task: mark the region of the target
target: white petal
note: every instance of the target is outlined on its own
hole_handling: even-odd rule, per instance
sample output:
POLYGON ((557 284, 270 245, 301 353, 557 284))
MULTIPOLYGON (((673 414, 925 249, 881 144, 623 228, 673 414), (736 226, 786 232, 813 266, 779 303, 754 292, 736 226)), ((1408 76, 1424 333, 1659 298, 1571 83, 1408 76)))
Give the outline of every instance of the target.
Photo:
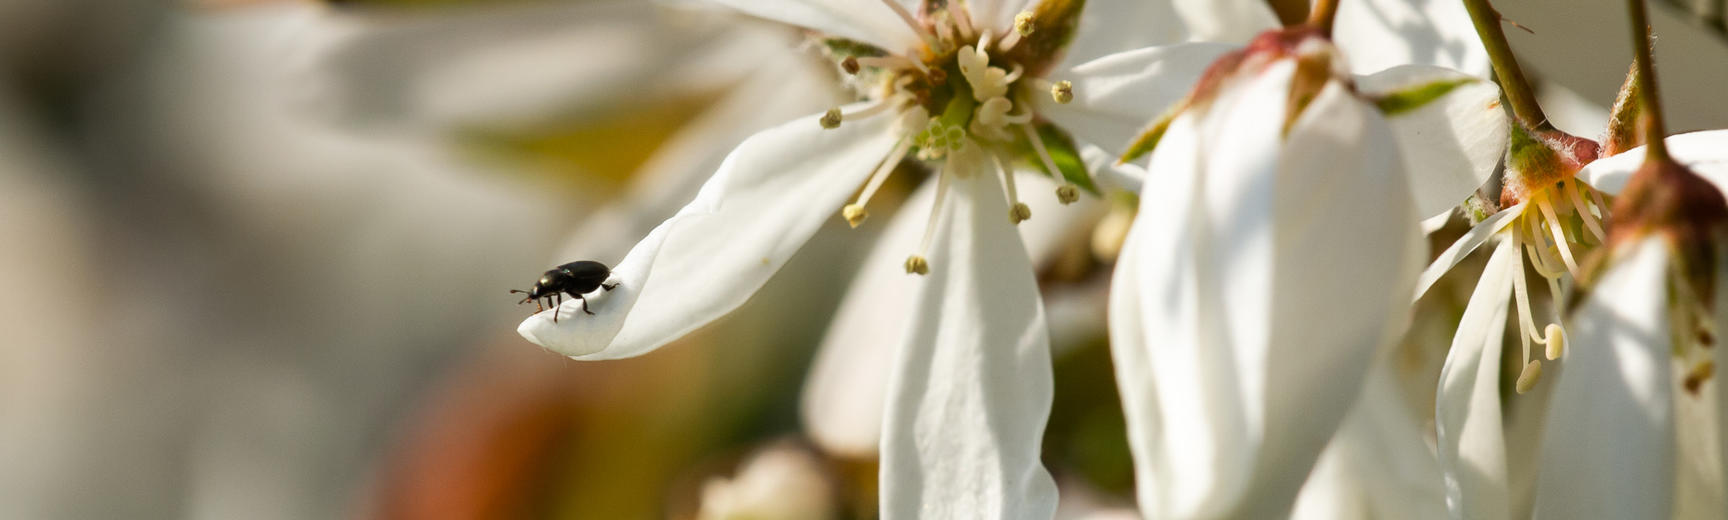
POLYGON ((1412 301, 1419 299, 1443 276, 1470 254, 1513 221, 1523 211, 1525 204, 1520 204, 1504 209, 1479 223, 1466 233, 1440 254, 1433 261, 1418 277, 1416 290, 1412 301))
MULTIPOLYGON (((1728 130, 1708 130, 1670 136, 1665 140, 1671 156, 1724 191, 1728 193, 1728 130)), ((1597 160, 1588 164, 1576 175, 1597 190, 1616 195, 1625 185, 1632 175, 1642 164, 1646 148, 1641 146, 1614 156, 1597 160)))
MULTIPOLYGON (((1723 348, 1718 338, 1718 343, 1714 350, 1714 361, 1718 372, 1709 384, 1714 385, 1716 392, 1716 415, 1718 450, 1718 461, 1723 474, 1722 489, 1718 490, 1718 496, 1728 497, 1728 410, 1722 410, 1723 403, 1728 403, 1728 383, 1724 383, 1721 370, 1728 367, 1728 348, 1723 348)), ((1715 303, 1713 316, 1714 329, 1720 338, 1724 331, 1728 331, 1728 262, 1718 262, 1715 274, 1716 285, 1714 299, 1715 303)), ((1717 255, 1728 255, 1728 246, 1718 244, 1717 255)))
POLYGON ((1500 375, 1502 344, 1512 287, 1514 270, 1523 268, 1516 244, 1510 240, 1502 240, 1489 259, 1459 323, 1441 373, 1436 399, 1437 447, 1446 482, 1446 502, 1453 518, 1491 520, 1511 517, 1508 491, 1508 471, 1501 406, 1500 375))
POLYGON ((1245 43, 1261 32, 1281 27, 1281 23, 1264 1, 1258 0, 1170 0, 1189 31, 1190 41, 1245 43))
POLYGON ((1032 267, 1008 218, 1000 182, 990 176, 975 173, 970 179, 956 179, 929 255, 930 273, 920 280, 909 331, 895 365, 883 434, 881 478, 883 518, 1012 518, 1049 519, 1056 506, 1056 486, 1040 462, 1042 438, 1053 395, 1048 333, 1032 267))
POLYGON ((1334 27, 1334 39, 1348 57, 1353 71, 1365 73, 1405 64, 1434 65, 1458 70, 1480 77, 1486 77, 1490 71, 1490 63, 1462 2, 1438 0, 1415 2, 1408 0, 1364 0, 1341 2, 1334 27))
POLYGON ((1278 517, 1287 513, 1303 480, 1355 397, 1370 360, 1400 332, 1421 253, 1416 222, 1389 129, 1377 113, 1335 83, 1327 86, 1285 136, 1282 114, 1293 67, 1279 61, 1245 86, 1226 88, 1201 122, 1189 114, 1178 117, 1153 156, 1149 174, 1160 177, 1160 189, 1143 191, 1141 211, 1112 288, 1112 340, 1136 464, 1141 505, 1150 517, 1278 517))
MULTIPOLYGON (((1188 31, 1168 0, 1089 0, 1084 7, 1078 27, 1060 63, 1055 70, 1062 71, 1070 65, 1085 63, 1110 54, 1159 45, 1166 45, 1186 41, 1188 31)), ((1054 79, 1065 79, 1059 72, 1054 79)))
POLYGON ((807 56, 785 52, 759 57, 748 68, 753 72, 672 136, 630 176, 630 184, 625 193, 581 220, 581 226, 566 239, 556 258, 622 258, 635 243, 690 200, 736 146, 755 133, 808 113, 825 110, 837 103, 831 90, 832 72, 811 66, 807 56))
POLYGON ((1132 163, 1118 163, 1117 155, 1090 144, 1079 145, 1080 158, 1102 189, 1119 189, 1136 193, 1140 191, 1146 175, 1145 169, 1140 165, 1132 163))
POLYGON ((691 202, 645 237, 613 270, 614 291, 596 291, 589 306, 595 315, 583 314, 580 300, 567 300, 562 308, 534 315, 519 325, 518 332, 534 343, 577 359, 614 359, 644 354, 734 309, 748 299, 861 184, 894 144, 898 136, 890 130, 893 117, 879 117, 846 123, 836 130, 822 130, 813 114, 754 135, 735 150, 691 202))
MULTIPOLYGON (((824 35, 845 38, 870 44, 892 53, 901 53, 922 44, 912 29, 894 11, 879 0, 712 0, 717 3, 753 15, 813 30, 824 35)), ((916 13, 918 6, 910 5, 907 12, 916 13)), ((903 6, 914 2, 900 1, 903 6)))
POLYGON ((1565 373, 1559 375, 1544 435, 1535 517, 1546 519, 1582 519, 1669 518, 1673 503, 1675 440, 1673 425, 1670 357, 1671 343, 1666 285, 1670 258, 1666 239, 1652 237, 1624 247, 1571 320, 1569 344, 1564 355, 1565 373))
POLYGON ((1034 3, 1030 0, 967 0, 968 9, 975 25, 982 29, 991 29, 996 37, 1004 36, 1006 32, 1013 29, 1015 17, 1023 10, 1030 8, 1034 3))
POLYGON ((1425 441, 1415 413, 1409 407, 1397 380, 1399 358, 1395 355, 1381 356, 1371 370, 1355 405, 1322 455, 1299 496, 1291 518, 1301 520, 1384 519, 1441 520, 1445 518, 1444 491, 1437 460, 1425 441))
POLYGON ((1062 78, 1073 82, 1074 99, 1069 104, 1060 104, 1045 96, 1034 96, 1034 105, 1039 114, 1058 124, 1081 143, 1095 145, 1116 156, 1153 121, 1186 95, 1205 70, 1217 57, 1235 48, 1227 45, 1210 43, 1191 43, 1141 49, 1109 55, 1074 67, 1062 78))
POLYGON ((1416 200, 1418 214, 1424 218, 1444 213, 1459 205, 1491 176, 1507 147, 1509 127, 1505 112, 1500 103, 1500 90, 1492 82, 1442 67, 1409 65, 1396 67, 1358 78, 1358 86, 1365 95, 1379 96, 1424 86, 1462 82, 1443 95, 1417 108, 1389 113, 1387 117, 1395 133, 1416 200))
MULTIPOLYGON (((1126 238, 1112 278, 1108 322, 1115 373, 1127 421, 1128 437, 1134 458, 1138 496, 1142 511, 1156 514, 1176 508, 1159 504, 1166 500, 1164 490, 1176 469, 1166 454, 1165 418, 1154 356, 1154 342, 1193 345, 1199 342, 1197 327, 1198 289, 1193 274, 1200 255, 1198 229, 1203 220, 1197 210, 1199 170, 1196 118, 1186 113, 1173 121, 1151 160, 1160 175, 1159 188, 1141 193, 1141 211, 1126 238), (1169 313, 1151 321, 1141 302, 1152 301, 1154 310, 1169 313), (1156 280, 1144 280, 1141 271, 1156 273, 1156 280), (1170 252, 1191 252, 1195 255, 1174 254, 1170 252), (1156 339, 1148 331, 1156 331, 1156 339)), ((1231 453, 1200 435, 1201 448, 1228 457, 1231 453)), ((1171 411, 1173 415, 1200 413, 1204 406, 1171 411)))
MULTIPOLYGON (((896 348, 907 329, 913 296, 921 278, 906 275, 901 264, 907 255, 915 251, 929 215, 936 183, 927 181, 892 217, 847 291, 819 348, 801 397, 804 425, 814 441, 831 453, 853 456, 873 456, 878 452, 887 382, 896 348)), ((1055 260, 1060 249, 1076 240, 1085 222, 1095 219, 1107 206, 1091 196, 1072 204, 1060 206, 1053 197, 1035 196, 1027 201, 1035 217, 1018 225, 1027 254, 1036 270, 1055 260)), ((1053 193, 1056 185, 1045 175, 1027 172, 1017 175, 1021 195, 1053 193)))

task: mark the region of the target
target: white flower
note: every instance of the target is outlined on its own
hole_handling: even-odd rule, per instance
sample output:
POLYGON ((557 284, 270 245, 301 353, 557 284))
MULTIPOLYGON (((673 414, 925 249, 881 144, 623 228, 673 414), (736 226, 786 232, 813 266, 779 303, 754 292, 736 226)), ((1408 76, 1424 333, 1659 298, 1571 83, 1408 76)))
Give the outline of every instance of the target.
MULTIPOLYGON (((1558 170, 1532 170, 1526 175, 1509 175, 1506 202, 1518 202, 1482 221, 1437 258, 1420 279, 1417 297, 1470 253, 1493 238, 1498 241, 1457 330, 1442 374, 1436 406, 1439 451, 1448 484, 1448 505, 1456 518, 1505 518, 1517 515, 1511 493, 1523 485, 1510 477, 1499 380, 1502 332, 1509 311, 1516 314, 1523 348, 1520 358, 1525 368, 1516 386, 1520 392, 1530 389, 1542 372, 1538 354, 1555 361, 1578 345, 1557 314, 1567 303, 1557 296, 1546 327, 1539 327, 1533 316, 1524 267, 1526 262, 1546 280, 1551 295, 1566 295, 1586 249, 1602 245, 1606 235, 1603 222, 1609 212, 1601 196, 1618 194, 1643 158, 1643 148, 1592 161, 1597 150, 1593 142, 1556 134, 1535 134, 1516 128, 1508 171, 1517 171, 1520 152, 1558 159, 1558 170), (1542 139, 1564 153, 1548 156, 1539 143, 1520 148, 1519 139, 1542 139), (1546 353, 1531 354, 1531 343, 1547 345, 1546 353)), ((1678 135, 1667 139, 1676 156, 1707 178, 1722 179, 1728 172, 1712 165, 1723 160, 1714 148, 1728 142, 1728 130, 1678 135)))
POLYGON ((1728 207, 1724 207, 1722 191, 1728 184, 1728 131, 1714 130, 1666 138, 1669 153, 1698 176, 1652 181, 1654 174, 1635 181, 1633 173, 1645 164, 1643 147, 1591 163, 1578 176, 1620 192, 1622 213, 1617 220, 1605 267, 1571 317, 1564 372, 1558 375, 1543 437, 1535 509, 1538 518, 1719 518, 1728 513, 1723 494, 1722 422, 1723 385, 1713 377, 1714 368, 1726 360, 1717 339, 1728 324, 1728 246, 1728 207))
MULTIPOLYGON (((1244 43, 1255 34, 1277 26, 1277 19, 1260 0, 1177 0, 1173 1, 1091 2, 1082 16, 1079 38, 1070 47, 1065 62, 1078 64, 1057 76, 1071 77, 1079 112, 1045 98, 1034 99, 1042 113, 1082 138, 1110 148, 1080 142, 1081 156, 1108 182, 1138 192, 1144 172, 1138 164, 1114 164, 1121 151, 1120 136, 1138 134, 1147 124, 1144 114, 1164 113, 1169 102, 1187 95, 1193 82, 1175 79, 1201 71, 1230 46, 1215 44, 1140 49, 1098 59, 1104 52, 1182 40, 1244 43), (1210 52, 1186 52, 1185 47, 1206 49, 1210 52), (1141 80, 1169 76, 1167 82, 1141 80)), ((1504 147, 1505 123, 1497 105, 1499 92, 1492 83, 1441 67, 1462 67, 1474 72, 1486 71, 1485 57, 1468 25, 1436 24, 1413 16, 1401 1, 1364 2, 1366 12, 1392 15, 1363 17, 1347 3, 1338 26, 1340 34, 1380 34, 1393 29, 1376 26, 1395 22, 1405 29, 1402 40, 1354 38, 1363 42, 1346 50, 1410 58, 1404 62, 1439 66, 1405 66, 1358 78, 1358 87, 1375 96, 1404 103, 1394 115, 1396 138, 1414 152, 1404 155, 1418 192, 1432 195, 1419 199, 1419 212, 1426 217, 1452 208, 1492 172, 1504 147)), ((864 457, 875 453, 887 375, 895 350, 889 347, 906 327, 906 314, 897 307, 913 283, 884 267, 918 231, 915 215, 898 214, 849 291, 824 341, 805 389, 804 422, 815 440, 831 452, 864 457)), ((1092 221, 1091 212, 1067 212, 1021 224, 1035 266, 1042 266, 1064 239, 1092 221)), ((1456 19, 1465 14, 1459 3, 1440 3, 1426 8, 1440 19, 1456 19)), ((925 199, 913 199, 911 207, 926 206, 925 199)))
MULTIPOLYGON (((1355 401, 1371 362, 1397 337, 1407 319, 1404 308, 1422 255, 1417 219, 1451 210, 1494 169, 1504 134, 1496 88, 1481 79, 1432 67, 1398 67, 1353 81, 1335 48, 1324 38, 1297 30, 1264 34, 1244 51, 1219 60, 1182 110, 1163 120, 1140 140, 1155 145, 1136 223, 1118 263, 1111 301, 1111 337, 1135 457, 1141 508, 1152 518, 1286 516, 1316 460, 1355 401)), ((1358 463, 1332 462, 1329 471, 1342 471, 1318 482, 1302 514, 1361 513, 1354 498, 1369 489, 1358 463)), ((1337 441, 1339 450, 1381 450, 1370 443, 1337 441)), ((1438 492, 1438 481, 1423 482, 1417 471, 1410 488, 1438 492)))
MULTIPOLYGON (((1084 122, 1097 111, 1143 123, 1181 95, 1150 87, 1170 75, 1186 84, 1222 49, 1209 45, 1187 45, 1124 57, 1105 57, 1094 75, 1063 63, 1062 45, 1071 36, 1080 50, 1089 30, 1070 36, 1079 3, 1047 2, 1019 14, 1002 2, 982 1, 914 13, 897 1, 785 1, 728 3, 744 11, 797 24, 849 41, 822 39, 867 100, 760 132, 736 148, 688 206, 655 229, 613 268, 618 289, 591 297, 593 316, 581 315, 576 303, 529 318, 518 330, 529 340, 578 359, 612 359, 643 354, 739 306, 837 209, 854 225, 863 223, 869 199, 905 157, 929 161, 937 178, 922 239, 902 267, 924 276, 906 309, 911 315, 893 376, 883 439, 883 510, 886 517, 1048 517, 1055 504, 1055 489, 1039 460, 1042 433, 1051 398, 1048 335, 1029 258, 1014 226, 1032 214, 1008 165, 1024 160, 1064 180, 1056 195, 1069 202, 1090 179, 1073 159, 1091 150, 1080 145, 1120 146, 1137 127, 1115 131, 1062 122, 1058 112, 1084 122), (1072 84, 1042 79, 1050 72, 1062 72, 1072 84)), ((1105 14, 1130 3, 1094 2, 1088 6, 1105 14)))
POLYGON ((820 460, 808 452, 789 446, 771 446, 749 457, 733 478, 712 478, 704 484, 698 520, 819 520, 833 517, 837 511, 833 490, 820 460))

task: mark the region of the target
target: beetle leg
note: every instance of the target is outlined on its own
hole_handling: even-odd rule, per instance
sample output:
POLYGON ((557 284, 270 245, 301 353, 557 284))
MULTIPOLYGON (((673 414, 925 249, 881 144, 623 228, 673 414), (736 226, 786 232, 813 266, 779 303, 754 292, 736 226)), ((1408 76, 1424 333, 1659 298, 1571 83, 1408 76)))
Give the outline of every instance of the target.
POLYGON ((590 315, 596 314, 588 309, 587 301, 585 297, 580 295, 576 297, 582 301, 582 307, 584 312, 590 315))
POLYGON ((554 314, 554 322, 557 324, 563 300, 563 296, 562 293, 556 293, 553 295, 548 297, 549 300, 556 298, 556 304, 552 306, 554 314))
POLYGON ((615 282, 610 284, 602 284, 601 287, 608 291, 612 290, 618 287, 619 283, 615 282))

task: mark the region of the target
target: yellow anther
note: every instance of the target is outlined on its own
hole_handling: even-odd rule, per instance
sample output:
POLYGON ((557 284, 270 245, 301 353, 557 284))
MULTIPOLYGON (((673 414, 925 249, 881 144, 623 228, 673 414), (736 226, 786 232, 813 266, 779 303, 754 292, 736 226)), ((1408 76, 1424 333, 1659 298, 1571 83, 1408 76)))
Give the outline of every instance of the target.
POLYGON ((929 269, 928 262, 925 258, 919 255, 911 255, 906 260, 904 266, 907 273, 912 274, 924 275, 928 273, 929 269))
POLYGON ((842 121, 842 114, 839 108, 831 108, 821 117, 819 121, 822 127, 826 129, 833 129, 839 127, 842 121))
POLYGON ((1010 221, 1016 225, 1023 221, 1028 220, 1031 216, 1031 212, 1029 206, 1024 203, 1015 203, 1011 208, 1009 212, 1010 221))
POLYGON ((1077 201, 1079 197, 1078 188, 1072 184, 1065 184, 1056 188, 1056 194, 1059 201, 1064 205, 1073 203, 1077 201))
POLYGON ((1051 88, 1051 94, 1054 100, 1060 104, 1066 104, 1071 102, 1073 98, 1073 94, 1072 83, 1066 79, 1053 84, 1051 88))
POLYGON ((1515 389, 1518 394, 1523 394, 1532 389, 1541 376, 1541 364, 1539 360, 1530 360, 1524 367, 1515 384, 1515 389))
POLYGON ((852 228, 857 228, 869 215, 868 211, 862 206, 857 204, 848 204, 842 208, 842 215, 852 228))
POLYGON ((1547 342, 1546 355, 1548 360, 1557 360, 1564 354, 1565 342, 1564 330, 1557 324, 1551 323, 1546 327, 1544 332, 1547 342))
POLYGON ((848 56, 841 61, 840 64, 842 70, 848 74, 855 75, 861 70, 861 66, 857 58, 852 56, 848 56))
POLYGON ((1035 31, 1036 27, 1034 21, 1034 13, 1030 11, 1023 11, 1016 15, 1014 22, 1014 28, 1017 34, 1023 37, 1031 35, 1035 31))

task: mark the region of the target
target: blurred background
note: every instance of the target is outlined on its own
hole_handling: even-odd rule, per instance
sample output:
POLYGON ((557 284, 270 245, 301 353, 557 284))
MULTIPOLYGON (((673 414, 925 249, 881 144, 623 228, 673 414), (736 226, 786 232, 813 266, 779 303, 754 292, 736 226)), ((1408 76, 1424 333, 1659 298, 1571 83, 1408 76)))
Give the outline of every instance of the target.
MULTIPOLYGON (((0 519, 641 518, 871 518, 875 505, 871 399, 810 402, 805 377, 875 232, 844 229, 837 218, 743 309, 667 348, 624 362, 578 363, 540 349, 516 336, 515 324, 530 312, 505 290, 526 287, 548 266, 585 257, 613 263, 646 231, 685 202, 730 148, 755 130, 820 111, 844 99, 832 72, 798 32, 681 2, 388 0, 319 3, 290 1, 0 0, 0 431, 0 519)), ((1056 400, 1045 455, 1064 492, 1064 518, 1131 516, 1131 474, 1103 330, 1102 308, 1114 237, 1130 219, 1121 201, 1105 200, 1039 264, 1058 354, 1056 400)), ((1504 0, 1500 10, 1538 32, 1512 34, 1514 47, 1545 82, 1545 102, 1562 128, 1594 137, 1629 62, 1618 0, 1504 0)), ((1728 46, 1723 43, 1721 1, 1667 2, 1655 14, 1663 83, 1676 129, 1728 127, 1728 46)), ((1411 341, 1410 363, 1435 369, 1445 346, 1411 341)), ((866 394, 879 385, 862 365, 835 384, 866 394)), ((910 193, 913 182, 900 180, 884 204, 910 193)), ((1432 392, 1432 380, 1415 379, 1411 393, 1432 392)))

